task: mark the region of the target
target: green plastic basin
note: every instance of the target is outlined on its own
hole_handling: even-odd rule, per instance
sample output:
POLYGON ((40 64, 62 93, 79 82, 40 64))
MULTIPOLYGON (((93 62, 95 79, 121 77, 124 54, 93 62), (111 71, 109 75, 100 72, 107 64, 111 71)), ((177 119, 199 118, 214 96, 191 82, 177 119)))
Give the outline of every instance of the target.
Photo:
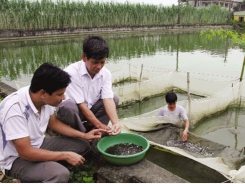
POLYGON ((110 163, 116 165, 130 165, 138 162, 142 159, 144 158, 145 154, 149 148, 150 145, 147 139, 144 137, 143 136, 131 133, 120 133, 120 134, 113 136, 108 136, 104 137, 98 142, 97 147, 99 151, 102 155, 105 160, 110 163), (121 144, 119 143, 132 143, 139 146, 142 146, 143 150, 143 151, 140 152, 135 154, 129 155, 114 155, 106 153, 106 149, 117 144, 121 144))

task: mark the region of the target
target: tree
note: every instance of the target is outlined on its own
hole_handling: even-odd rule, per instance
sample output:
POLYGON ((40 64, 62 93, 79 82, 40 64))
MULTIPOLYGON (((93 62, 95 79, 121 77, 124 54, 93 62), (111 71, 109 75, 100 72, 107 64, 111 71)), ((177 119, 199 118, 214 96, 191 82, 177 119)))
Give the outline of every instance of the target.
POLYGON ((177 24, 180 24, 180 1, 182 0, 178 0, 178 17, 177 24))
MULTIPOLYGON (((222 29, 214 30, 212 29, 208 30, 204 30, 200 32, 201 37, 202 36, 204 36, 208 39, 211 39, 216 36, 220 37, 221 39, 225 39, 230 38, 232 46, 236 46, 244 50, 245 52, 245 34, 243 33, 238 33, 237 31, 233 30, 225 30, 221 28, 222 29)), ((241 74, 240 77, 240 81, 242 81, 244 72, 245 64, 245 55, 244 58, 241 74)))
POLYGON ((194 7, 197 7, 198 0, 195 0, 194 5, 194 7))
POLYGON ((208 39, 212 40, 213 37, 217 36, 221 39, 225 39, 230 38, 232 46, 236 46, 242 48, 245 52, 245 34, 241 33, 236 32, 238 31, 232 30, 227 30, 220 28, 221 29, 216 29, 202 30, 200 33, 201 36, 205 36, 208 39))

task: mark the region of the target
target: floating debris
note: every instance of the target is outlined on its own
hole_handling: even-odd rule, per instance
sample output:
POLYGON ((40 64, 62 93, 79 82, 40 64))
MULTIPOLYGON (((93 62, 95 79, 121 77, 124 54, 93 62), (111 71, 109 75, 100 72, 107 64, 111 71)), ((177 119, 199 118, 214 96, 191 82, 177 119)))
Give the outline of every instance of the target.
POLYGON ((167 146, 176 147, 180 148, 189 152, 199 154, 205 156, 211 156, 215 153, 212 153, 212 152, 207 149, 209 148, 205 148, 200 145, 200 143, 192 143, 187 141, 171 140, 166 143, 167 146))
POLYGON ((141 146, 136 145, 132 143, 119 143, 121 144, 117 144, 108 148, 107 148, 105 152, 110 154, 117 155, 132 155, 140 152, 143 151, 143 147, 141 146))

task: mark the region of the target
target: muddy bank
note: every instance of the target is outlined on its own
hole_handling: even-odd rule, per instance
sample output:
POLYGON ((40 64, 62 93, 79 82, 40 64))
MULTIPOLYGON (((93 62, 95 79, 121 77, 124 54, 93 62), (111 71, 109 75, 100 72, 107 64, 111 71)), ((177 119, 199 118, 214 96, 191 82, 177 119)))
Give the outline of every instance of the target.
POLYGON ((12 38, 17 37, 24 37, 43 36, 47 36, 56 35, 56 36, 60 35, 75 34, 80 34, 96 32, 117 32, 138 31, 142 31, 159 30, 163 30, 184 29, 197 29, 218 28, 228 28, 232 29, 234 27, 231 25, 225 24, 227 25, 182 25, 164 26, 160 26, 158 27, 154 26, 136 27, 138 26, 132 27, 123 27, 109 28, 105 27, 95 28, 71 28, 59 29, 55 29, 49 30, 51 29, 35 30, 0 30, 0 39, 12 38))

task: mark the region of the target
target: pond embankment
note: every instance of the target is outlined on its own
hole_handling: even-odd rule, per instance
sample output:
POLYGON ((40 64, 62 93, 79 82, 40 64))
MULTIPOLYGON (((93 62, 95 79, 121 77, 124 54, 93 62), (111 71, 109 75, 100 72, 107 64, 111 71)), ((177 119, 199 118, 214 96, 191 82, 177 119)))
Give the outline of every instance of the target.
POLYGON ((86 28, 74 28, 54 29, 32 30, 0 30, 0 40, 2 40, 14 38, 25 38, 39 36, 37 37, 48 36, 60 36, 75 35, 82 34, 101 33, 122 32, 143 31, 165 30, 182 30, 203 29, 217 29, 221 28, 232 29, 233 27, 232 25, 228 24, 216 24, 214 25, 187 25, 155 26, 145 26, 139 27, 141 26, 123 27, 108 27, 86 28))
POLYGON ((0 81, 0 97, 3 98, 4 98, 10 94, 16 91, 16 89, 0 81))

